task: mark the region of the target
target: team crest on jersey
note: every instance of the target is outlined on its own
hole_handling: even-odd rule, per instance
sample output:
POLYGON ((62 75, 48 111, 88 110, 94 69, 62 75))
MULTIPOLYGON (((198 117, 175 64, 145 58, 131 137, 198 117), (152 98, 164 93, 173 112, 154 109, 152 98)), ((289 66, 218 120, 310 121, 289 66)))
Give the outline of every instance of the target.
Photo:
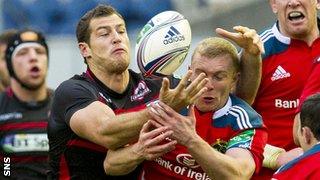
POLYGON ((144 81, 140 81, 138 84, 138 86, 134 89, 134 93, 131 97, 131 101, 138 101, 143 99, 145 95, 149 93, 150 91, 151 93, 150 89, 149 89, 144 81))
POLYGON ((211 147, 212 147, 218 151, 224 154, 226 151, 228 142, 227 144, 227 142, 220 139, 217 139, 216 142, 215 141, 212 145, 211 143, 211 147))
POLYGON ((181 164, 190 168, 196 168, 200 166, 190 154, 178 154, 176 157, 177 162, 181 164))

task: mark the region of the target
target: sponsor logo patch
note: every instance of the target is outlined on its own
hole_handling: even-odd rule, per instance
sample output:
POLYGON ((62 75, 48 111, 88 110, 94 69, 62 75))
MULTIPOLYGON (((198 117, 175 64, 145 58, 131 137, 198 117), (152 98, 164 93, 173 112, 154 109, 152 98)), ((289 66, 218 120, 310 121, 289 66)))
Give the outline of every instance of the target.
POLYGON ((245 148, 250 148, 251 146, 251 142, 254 135, 254 130, 252 129, 248 130, 247 130, 232 138, 228 143, 227 149, 234 147, 245 148))
POLYGON ((2 141, 1 144, 3 150, 8 153, 24 152, 43 151, 48 151, 49 149, 47 134, 45 133, 39 133, 37 134, 13 134, 5 136, 2 141))

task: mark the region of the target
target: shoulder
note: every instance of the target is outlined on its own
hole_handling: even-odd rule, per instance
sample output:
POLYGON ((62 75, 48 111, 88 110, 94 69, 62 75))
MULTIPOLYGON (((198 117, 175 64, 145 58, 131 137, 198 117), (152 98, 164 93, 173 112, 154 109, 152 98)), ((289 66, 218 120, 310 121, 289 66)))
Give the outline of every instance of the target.
POLYGON ((95 89, 94 85, 88 80, 86 78, 79 76, 74 76, 74 77, 61 83, 55 91, 55 95, 62 94, 66 94, 73 93, 73 91, 89 90, 91 91, 95 89))
POLYGON ((229 115, 235 117, 236 121, 236 126, 240 129, 258 128, 262 128, 263 126, 262 118, 261 117, 251 106, 241 99, 233 95, 230 95, 231 101, 232 101, 232 105, 229 110, 229 115))
POLYGON ((310 172, 313 168, 320 168, 319 163, 317 163, 320 159, 320 144, 318 144, 309 149, 308 151, 304 152, 304 154, 297 158, 280 167, 277 171, 276 174, 286 171, 290 170, 288 169, 293 169, 294 167, 299 168, 302 166, 307 166, 311 167, 309 168, 310 172))
POLYGON ((264 31, 260 34, 261 39, 264 44, 265 50, 265 54, 263 55, 263 59, 265 59, 275 54, 278 54, 286 50, 288 47, 290 43, 290 38, 285 36, 281 34, 279 30, 278 31, 277 23, 275 23, 272 27, 264 31))
POLYGON ((81 101, 85 99, 90 99, 90 100, 94 99, 94 100, 98 99, 98 92, 97 88, 94 84, 90 83, 90 81, 76 77, 77 78, 74 77, 61 83, 55 91, 53 97, 53 105, 58 106, 63 106, 70 103, 75 102, 81 101))

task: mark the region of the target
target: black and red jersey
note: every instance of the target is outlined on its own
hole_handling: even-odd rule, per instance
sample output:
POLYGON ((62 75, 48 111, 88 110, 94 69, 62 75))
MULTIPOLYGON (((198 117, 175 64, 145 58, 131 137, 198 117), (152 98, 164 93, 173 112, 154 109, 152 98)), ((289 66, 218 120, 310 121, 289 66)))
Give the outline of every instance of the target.
POLYGON ((51 105, 51 101, 53 93, 52 90, 48 90, 48 98, 40 102, 21 102, 14 94, 11 88, 0 94, 0 157, 2 160, 1 167, 4 171, 0 179, 22 179, 20 178, 34 180, 47 178, 46 174, 49 168, 48 163, 48 152, 49 148, 47 134, 47 124, 51 105))
POLYGON ((51 168, 50 177, 54 179, 60 178, 73 179, 134 179, 138 170, 124 177, 119 176, 115 177, 107 176, 104 171, 103 162, 106 156, 107 149, 84 139, 76 135, 71 129, 69 123, 71 116, 77 111, 87 106, 96 100, 104 103, 114 110, 115 114, 137 111, 145 108, 148 103, 158 98, 162 79, 146 79, 141 75, 129 70, 130 78, 128 86, 124 92, 120 94, 108 88, 92 74, 88 68, 87 72, 81 75, 77 75, 64 82, 58 87, 56 91, 49 123, 48 126, 48 132, 50 148, 50 166, 51 168))

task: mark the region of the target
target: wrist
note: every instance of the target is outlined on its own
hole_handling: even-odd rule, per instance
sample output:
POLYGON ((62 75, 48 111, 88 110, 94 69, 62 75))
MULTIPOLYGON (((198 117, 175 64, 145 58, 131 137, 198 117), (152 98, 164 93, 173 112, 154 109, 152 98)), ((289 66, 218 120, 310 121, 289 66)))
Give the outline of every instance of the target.
POLYGON ((136 143, 131 146, 132 147, 131 150, 132 157, 135 162, 139 163, 145 160, 145 158, 143 154, 142 150, 139 145, 140 144, 136 143))
POLYGON ((186 146, 190 151, 190 149, 199 148, 199 142, 200 144, 202 139, 198 134, 194 134, 196 135, 190 137, 185 143, 185 144, 182 145, 186 146))
POLYGON ((250 50, 243 49, 241 52, 241 56, 244 57, 252 57, 256 58, 262 55, 260 54, 262 53, 257 52, 255 53, 248 51, 250 50))
POLYGON ((285 150, 281 148, 277 147, 267 144, 264 149, 264 151, 263 156, 264 154, 263 167, 264 167, 272 169, 277 169, 278 167, 278 158, 281 153, 285 152, 285 150))

